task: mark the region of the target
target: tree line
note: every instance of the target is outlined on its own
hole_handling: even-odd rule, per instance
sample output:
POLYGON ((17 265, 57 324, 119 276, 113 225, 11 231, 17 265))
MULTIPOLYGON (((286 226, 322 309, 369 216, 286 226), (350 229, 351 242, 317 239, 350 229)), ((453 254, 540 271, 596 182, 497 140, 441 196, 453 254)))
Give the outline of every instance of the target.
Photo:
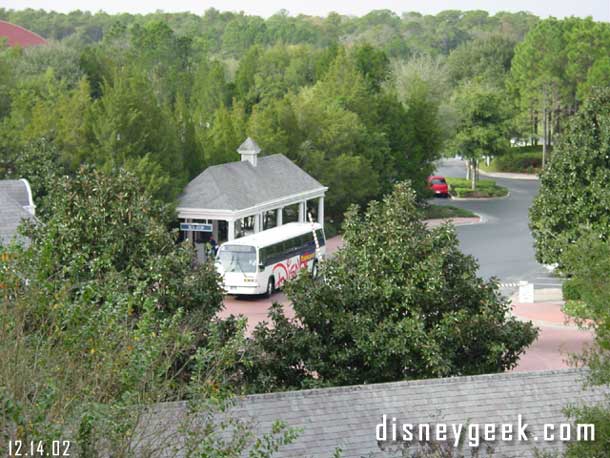
POLYGON ((265 20, 255 16, 209 10, 202 16, 187 14, 120 15, 0 10, 0 16, 55 39, 47 46, 26 49, 4 48, 0 53, 0 174, 16 174, 15 161, 24 149, 32 150, 43 140, 58 148, 60 166, 72 174, 81 163, 93 163, 102 167, 123 166, 140 174, 154 194, 166 201, 173 201, 186 183, 207 166, 238 159, 235 149, 250 134, 267 154, 283 153, 330 188, 327 202, 329 219, 339 220, 350 203, 362 204, 384 195, 398 181, 409 179, 416 190, 423 191, 425 177, 442 153, 457 153, 469 159, 474 169, 482 156, 505 153, 509 138, 518 137, 537 143, 541 127, 546 146, 592 87, 607 83, 610 26, 587 19, 541 20, 527 14, 446 11, 430 17, 408 12, 400 16, 382 9, 358 18, 330 14, 325 18, 290 16, 284 11, 265 20), (393 48, 395 42, 406 48, 399 52, 393 48))

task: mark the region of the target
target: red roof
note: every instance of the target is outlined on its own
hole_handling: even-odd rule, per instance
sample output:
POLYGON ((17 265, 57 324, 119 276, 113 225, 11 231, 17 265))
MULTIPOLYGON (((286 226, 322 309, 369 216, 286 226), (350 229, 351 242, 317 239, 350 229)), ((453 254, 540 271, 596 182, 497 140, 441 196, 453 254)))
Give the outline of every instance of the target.
POLYGON ((44 44, 48 42, 39 35, 17 25, 4 21, 0 20, 0 38, 7 38, 8 44, 10 46, 18 46, 25 47, 44 44))

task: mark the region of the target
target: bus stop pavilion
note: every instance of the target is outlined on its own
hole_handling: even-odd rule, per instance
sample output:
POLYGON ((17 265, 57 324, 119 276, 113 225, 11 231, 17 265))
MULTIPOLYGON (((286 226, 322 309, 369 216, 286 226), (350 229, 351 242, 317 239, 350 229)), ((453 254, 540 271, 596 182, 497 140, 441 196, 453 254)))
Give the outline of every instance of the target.
POLYGON ((277 154, 259 157, 261 150, 254 140, 247 138, 237 151, 242 160, 209 167, 189 183, 180 197, 177 210, 181 229, 185 237, 193 241, 199 254, 205 242, 212 236, 219 242, 227 241, 292 221, 307 222, 307 212, 314 214, 317 221, 323 224, 324 216, 324 195, 328 188, 321 184, 282 154, 277 154))

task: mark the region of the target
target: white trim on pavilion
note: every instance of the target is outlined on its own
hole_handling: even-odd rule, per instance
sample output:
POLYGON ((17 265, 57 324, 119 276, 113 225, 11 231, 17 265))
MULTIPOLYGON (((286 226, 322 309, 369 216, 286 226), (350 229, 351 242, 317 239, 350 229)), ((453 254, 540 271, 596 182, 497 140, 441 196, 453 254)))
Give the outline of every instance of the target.
POLYGON ((177 209, 178 217, 186 223, 208 223, 212 225, 212 233, 218 241, 220 222, 226 222, 226 240, 232 240, 243 233, 244 222, 248 221, 252 227, 250 231, 256 233, 263 230, 263 222, 271 213, 276 227, 284 223, 284 211, 286 207, 298 205, 298 222, 306 222, 308 204, 315 209, 316 218, 322 225, 324 220, 324 195, 328 188, 321 184, 281 154, 259 157, 261 148, 249 137, 237 150, 241 157, 241 161, 210 167, 189 183, 180 199, 179 205, 177 209))

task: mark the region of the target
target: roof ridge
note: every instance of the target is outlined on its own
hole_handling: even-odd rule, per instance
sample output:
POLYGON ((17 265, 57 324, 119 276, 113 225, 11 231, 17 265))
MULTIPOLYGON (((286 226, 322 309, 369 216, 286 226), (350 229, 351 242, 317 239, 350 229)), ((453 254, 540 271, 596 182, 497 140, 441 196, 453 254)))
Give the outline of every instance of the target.
POLYGON ((279 398, 297 396, 303 397, 332 392, 344 392, 368 390, 386 387, 408 385, 444 385, 469 381, 480 381, 492 379, 513 379, 543 377, 552 375, 578 373, 584 374, 588 372, 586 368, 565 368, 565 369, 513 372, 505 372, 485 374, 421 379, 406 380, 400 381, 376 383, 317 388, 301 390, 296 390, 266 393, 260 393, 241 396, 241 398, 255 398, 262 399, 279 398))

